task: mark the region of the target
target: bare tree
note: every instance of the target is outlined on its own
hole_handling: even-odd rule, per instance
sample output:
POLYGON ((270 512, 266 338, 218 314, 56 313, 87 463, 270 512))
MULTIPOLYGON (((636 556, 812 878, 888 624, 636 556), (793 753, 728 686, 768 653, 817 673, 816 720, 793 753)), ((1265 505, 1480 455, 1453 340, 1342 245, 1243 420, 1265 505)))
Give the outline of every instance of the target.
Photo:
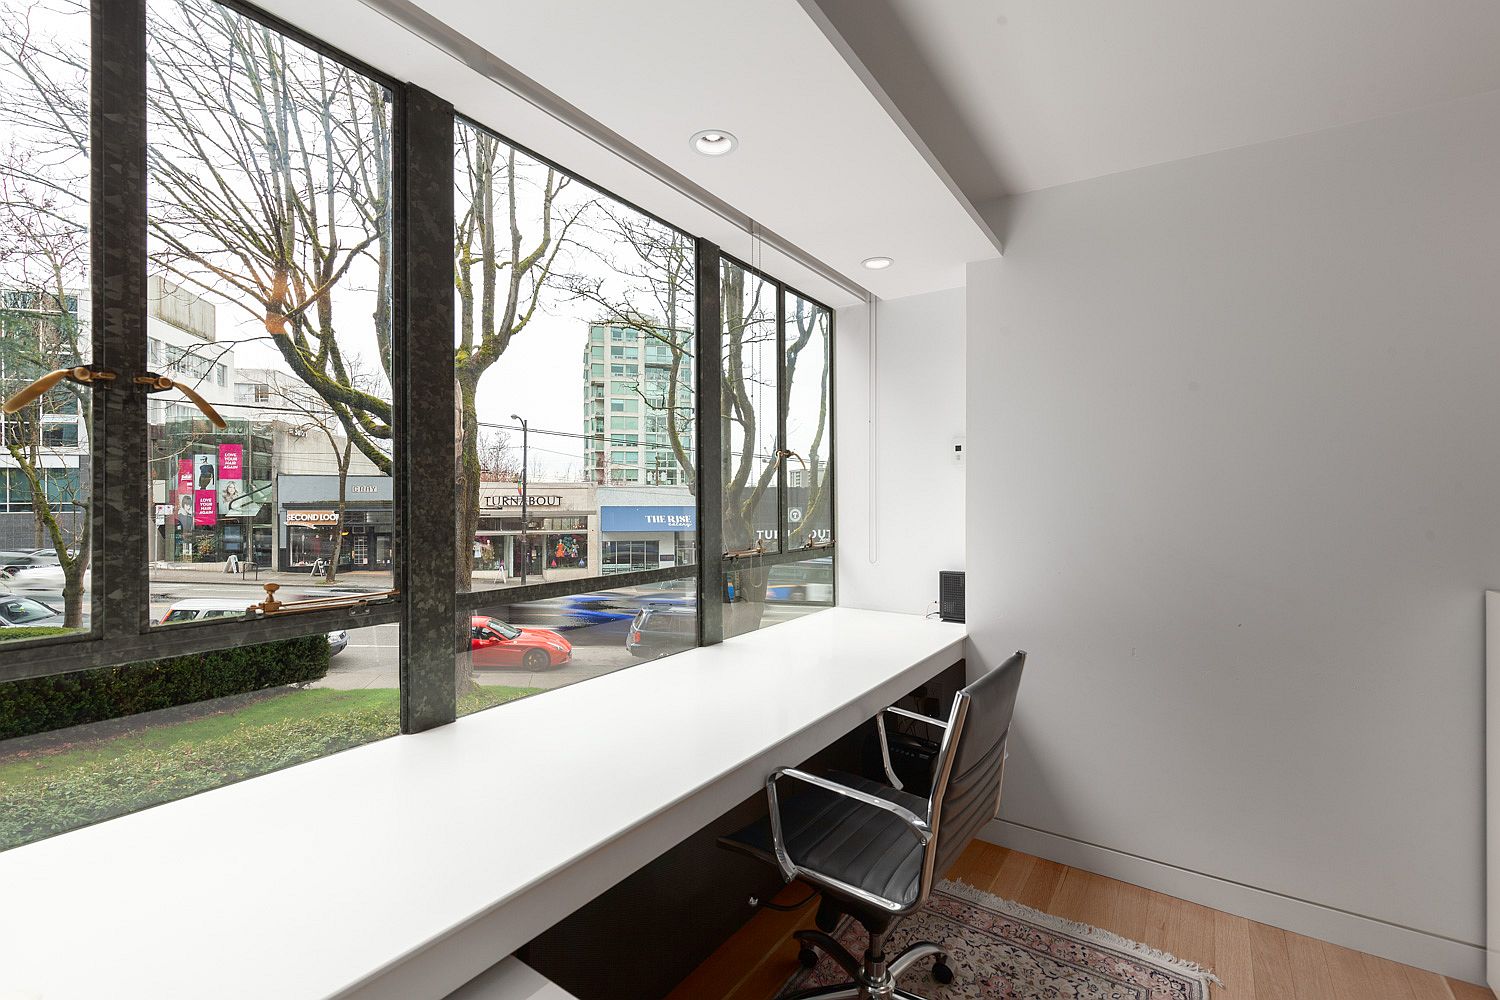
POLYGON ((347 515, 349 473, 354 450, 353 441, 342 433, 342 426, 324 400, 302 384, 273 374, 270 389, 272 400, 295 414, 288 422, 290 429, 306 434, 317 433, 327 444, 334 458, 337 475, 336 521, 332 554, 324 573, 324 582, 335 583, 343 548, 347 515))
MULTIPOLYGON (((0 291, 5 297, 0 314, 0 393, 6 396, 50 370, 88 363, 87 324, 79 319, 79 293, 88 283, 88 102, 86 37, 89 9, 75 0, 37 1, 0 10, 0 89, 7 95, 0 105, 0 134, 7 138, 0 150, 0 291), (64 38, 67 27, 74 29, 75 39, 64 38)), ((43 412, 78 414, 80 438, 88 424, 89 395, 72 383, 62 383, 7 420, 3 447, 29 485, 37 541, 51 541, 63 573, 64 622, 69 628, 82 626, 84 581, 90 558, 90 517, 85 462, 66 469, 76 448, 50 448, 44 437, 43 412)))
POLYGON ((531 323, 552 287, 563 284, 562 270, 568 263, 567 251, 575 246, 573 231, 595 204, 590 197, 570 197, 571 179, 550 167, 531 161, 480 128, 460 123, 457 129, 456 169, 459 192, 455 258, 459 313, 455 364, 464 433, 458 473, 459 587, 471 586, 473 570, 472 541, 478 529, 481 475, 478 406, 481 379, 499 360, 514 339, 531 323), (534 232, 522 227, 523 210, 534 232))
POLYGON ((668 376, 662 388, 643 383, 636 388, 646 412, 662 417, 663 429, 685 484, 696 493, 696 466, 692 442, 695 405, 690 382, 694 363, 695 287, 695 241, 679 231, 625 207, 606 202, 600 205, 599 237, 589 247, 605 266, 608 275, 574 276, 569 283, 570 294, 598 309, 600 324, 636 331, 647 343, 666 347, 669 358, 668 376))
POLYGON ((496 481, 517 482, 521 479, 522 464, 508 433, 501 431, 480 432, 478 438, 478 461, 481 479, 485 481, 496 481))
POLYGON ((149 167, 155 196, 150 222, 154 263, 186 285, 212 293, 262 326, 291 372, 324 402, 351 445, 384 472, 390 473, 391 407, 389 385, 391 212, 390 94, 379 84, 211 0, 180 0, 153 11, 148 57, 149 167), (336 303, 347 311, 352 273, 370 275, 374 285, 368 317, 353 321, 336 315, 336 303), (369 353, 379 359, 383 385, 358 386, 351 373, 369 353))

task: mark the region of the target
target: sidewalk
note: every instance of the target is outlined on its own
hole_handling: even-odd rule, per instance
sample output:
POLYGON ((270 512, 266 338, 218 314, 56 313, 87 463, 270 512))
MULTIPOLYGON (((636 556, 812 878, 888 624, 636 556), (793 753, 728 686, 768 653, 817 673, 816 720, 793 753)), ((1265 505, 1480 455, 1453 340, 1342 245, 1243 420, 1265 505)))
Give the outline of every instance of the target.
POLYGON ((394 586, 391 571, 348 571, 339 573, 334 584, 325 584, 321 576, 315 578, 308 571, 278 571, 262 568, 258 570, 241 563, 242 573, 226 574, 224 562, 191 563, 152 562, 150 566, 150 577, 153 582, 170 583, 234 583, 258 586, 268 583, 299 587, 326 587, 331 591, 370 592, 389 590, 394 586))

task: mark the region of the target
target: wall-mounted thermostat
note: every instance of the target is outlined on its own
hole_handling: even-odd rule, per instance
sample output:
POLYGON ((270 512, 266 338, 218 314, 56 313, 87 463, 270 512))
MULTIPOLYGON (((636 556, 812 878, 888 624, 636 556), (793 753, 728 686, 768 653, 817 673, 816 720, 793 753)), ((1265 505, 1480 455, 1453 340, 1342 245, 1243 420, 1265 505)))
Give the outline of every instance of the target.
POLYGON ((965 438, 961 436, 953 437, 952 444, 952 460, 956 463, 962 463, 964 459, 965 447, 965 438))

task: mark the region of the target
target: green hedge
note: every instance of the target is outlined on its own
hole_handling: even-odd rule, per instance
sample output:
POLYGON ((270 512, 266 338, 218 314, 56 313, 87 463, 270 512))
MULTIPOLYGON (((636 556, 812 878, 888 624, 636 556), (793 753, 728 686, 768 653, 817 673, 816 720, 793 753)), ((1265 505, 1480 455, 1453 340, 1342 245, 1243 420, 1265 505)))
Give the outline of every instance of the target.
POLYGON ((15 626, 0 630, 0 641, 13 641, 57 636, 79 633, 79 629, 54 626, 15 626))
POLYGON ((0 685, 0 741, 280 686, 311 681, 326 676, 331 652, 325 635, 319 635, 132 664, 124 666, 20 680, 0 685))

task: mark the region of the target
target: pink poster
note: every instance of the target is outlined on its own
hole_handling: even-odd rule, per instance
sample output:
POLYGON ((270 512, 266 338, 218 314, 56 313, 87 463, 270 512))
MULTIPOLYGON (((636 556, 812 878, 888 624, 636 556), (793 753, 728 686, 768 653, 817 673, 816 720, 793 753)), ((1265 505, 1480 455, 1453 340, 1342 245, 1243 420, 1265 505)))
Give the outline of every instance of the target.
POLYGON ((217 494, 216 490, 194 490, 194 523, 199 526, 212 526, 216 524, 217 494))
POLYGON ((193 491, 193 461, 189 459, 180 459, 177 486, 177 494, 182 495, 193 491))
POLYGON ((218 474, 220 479, 242 479, 243 444, 220 444, 219 449, 219 465, 218 474))
POLYGON ((244 497, 243 468, 243 444, 220 444, 218 450, 218 512, 221 517, 231 517, 236 515, 236 505, 244 497))

